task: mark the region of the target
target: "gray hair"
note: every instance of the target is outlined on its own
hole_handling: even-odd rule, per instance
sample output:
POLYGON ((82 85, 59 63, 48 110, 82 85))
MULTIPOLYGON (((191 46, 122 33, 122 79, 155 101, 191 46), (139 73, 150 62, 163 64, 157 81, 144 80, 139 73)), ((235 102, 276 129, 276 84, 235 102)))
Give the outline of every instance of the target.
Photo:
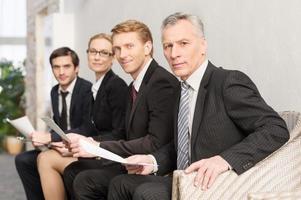
POLYGON ((204 34, 204 26, 202 21, 198 16, 184 13, 180 12, 176 12, 176 13, 170 15, 162 21, 161 31, 163 31, 167 26, 171 26, 176 24, 179 20, 186 20, 190 22, 197 30, 201 35, 202 37, 206 36, 204 34))

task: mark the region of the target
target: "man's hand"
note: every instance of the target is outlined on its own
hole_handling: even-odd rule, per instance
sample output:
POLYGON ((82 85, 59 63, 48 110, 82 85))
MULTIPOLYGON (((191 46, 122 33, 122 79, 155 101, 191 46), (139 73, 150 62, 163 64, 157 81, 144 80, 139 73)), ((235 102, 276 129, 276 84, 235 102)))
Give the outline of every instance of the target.
POLYGON ((52 142, 51 144, 51 148, 55 150, 61 154, 62 156, 67 157, 72 156, 72 154, 63 142, 52 142))
POLYGON ((71 142, 68 146, 70 150, 73 154, 73 157, 79 158, 77 157, 82 157, 91 158, 96 156, 94 155, 93 155, 85 151, 81 146, 79 142, 80 139, 88 142, 92 145, 94 145, 99 146, 99 142, 95 141, 93 138, 89 137, 89 138, 78 134, 72 133, 67 134, 67 136, 71 141, 71 142))
POLYGON ((88 137, 75 133, 69 133, 65 135, 70 139, 72 145, 72 143, 75 143, 79 141, 79 139, 84 139, 88 137))
POLYGON ((153 161, 152 157, 148 155, 134 155, 127 158, 126 159, 127 162, 132 164, 126 164, 125 166, 128 172, 128 174, 134 174, 147 175, 152 173, 154 169, 154 166, 150 165, 145 166, 139 165, 134 165, 138 163, 143 163, 154 164, 153 161))
POLYGON ((207 159, 203 159, 193 163, 188 167, 185 169, 185 173, 189 174, 190 173, 196 171, 197 171, 197 174, 194 180, 194 185, 200 187, 201 185, 202 189, 202 190, 206 190, 210 188, 214 182, 218 175, 228 170, 230 165, 220 156, 218 155, 207 159))
POLYGON ((35 131, 33 132, 29 135, 32 141, 33 146, 37 147, 39 146, 43 146, 49 144, 51 141, 51 134, 48 132, 35 131))

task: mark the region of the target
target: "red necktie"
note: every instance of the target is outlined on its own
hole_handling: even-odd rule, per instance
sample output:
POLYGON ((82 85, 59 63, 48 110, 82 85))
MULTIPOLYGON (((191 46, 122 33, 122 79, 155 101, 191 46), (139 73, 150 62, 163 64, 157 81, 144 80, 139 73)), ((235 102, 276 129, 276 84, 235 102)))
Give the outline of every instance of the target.
POLYGON ((137 97, 137 92, 133 84, 132 87, 131 91, 132 99, 133 104, 134 103, 137 97))

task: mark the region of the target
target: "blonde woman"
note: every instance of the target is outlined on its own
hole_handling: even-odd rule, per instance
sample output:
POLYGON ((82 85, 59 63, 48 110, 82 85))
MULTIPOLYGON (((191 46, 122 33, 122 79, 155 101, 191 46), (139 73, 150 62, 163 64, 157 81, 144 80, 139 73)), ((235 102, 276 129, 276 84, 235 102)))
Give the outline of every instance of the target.
MULTIPOLYGON (((124 124, 125 102, 125 98, 127 91, 127 84, 111 70, 113 59, 112 43, 111 36, 103 33, 100 33, 90 38, 87 51, 88 63, 89 67, 95 74, 96 81, 91 88, 93 95, 90 111, 90 119, 86 120, 83 126, 77 130, 72 132, 86 133, 83 135, 96 135, 97 139, 95 140, 100 140, 99 137, 114 140, 120 139, 124 137, 124 124)), ((65 168, 71 163, 78 159, 73 157, 62 142, 54 144, 59 147, 40 153, 38 157, 38 169, 40 176, 41 183, 45 199, 57 199, 55 200, 65 199, 65 195, 64 184, 61 176, 65 168)))

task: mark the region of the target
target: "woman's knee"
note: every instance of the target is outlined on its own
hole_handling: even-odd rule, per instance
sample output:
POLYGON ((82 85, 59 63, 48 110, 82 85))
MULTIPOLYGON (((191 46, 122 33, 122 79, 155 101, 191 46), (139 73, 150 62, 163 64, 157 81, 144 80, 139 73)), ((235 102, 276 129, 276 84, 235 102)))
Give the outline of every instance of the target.
POLYGON ((60 155, 54 150, 49 150, 42 152, 38 155, 37 159, 37 163, 38 167, 53 167, 51 166, 55 164, 55 162, 54 164, 55 159, 60 155))

